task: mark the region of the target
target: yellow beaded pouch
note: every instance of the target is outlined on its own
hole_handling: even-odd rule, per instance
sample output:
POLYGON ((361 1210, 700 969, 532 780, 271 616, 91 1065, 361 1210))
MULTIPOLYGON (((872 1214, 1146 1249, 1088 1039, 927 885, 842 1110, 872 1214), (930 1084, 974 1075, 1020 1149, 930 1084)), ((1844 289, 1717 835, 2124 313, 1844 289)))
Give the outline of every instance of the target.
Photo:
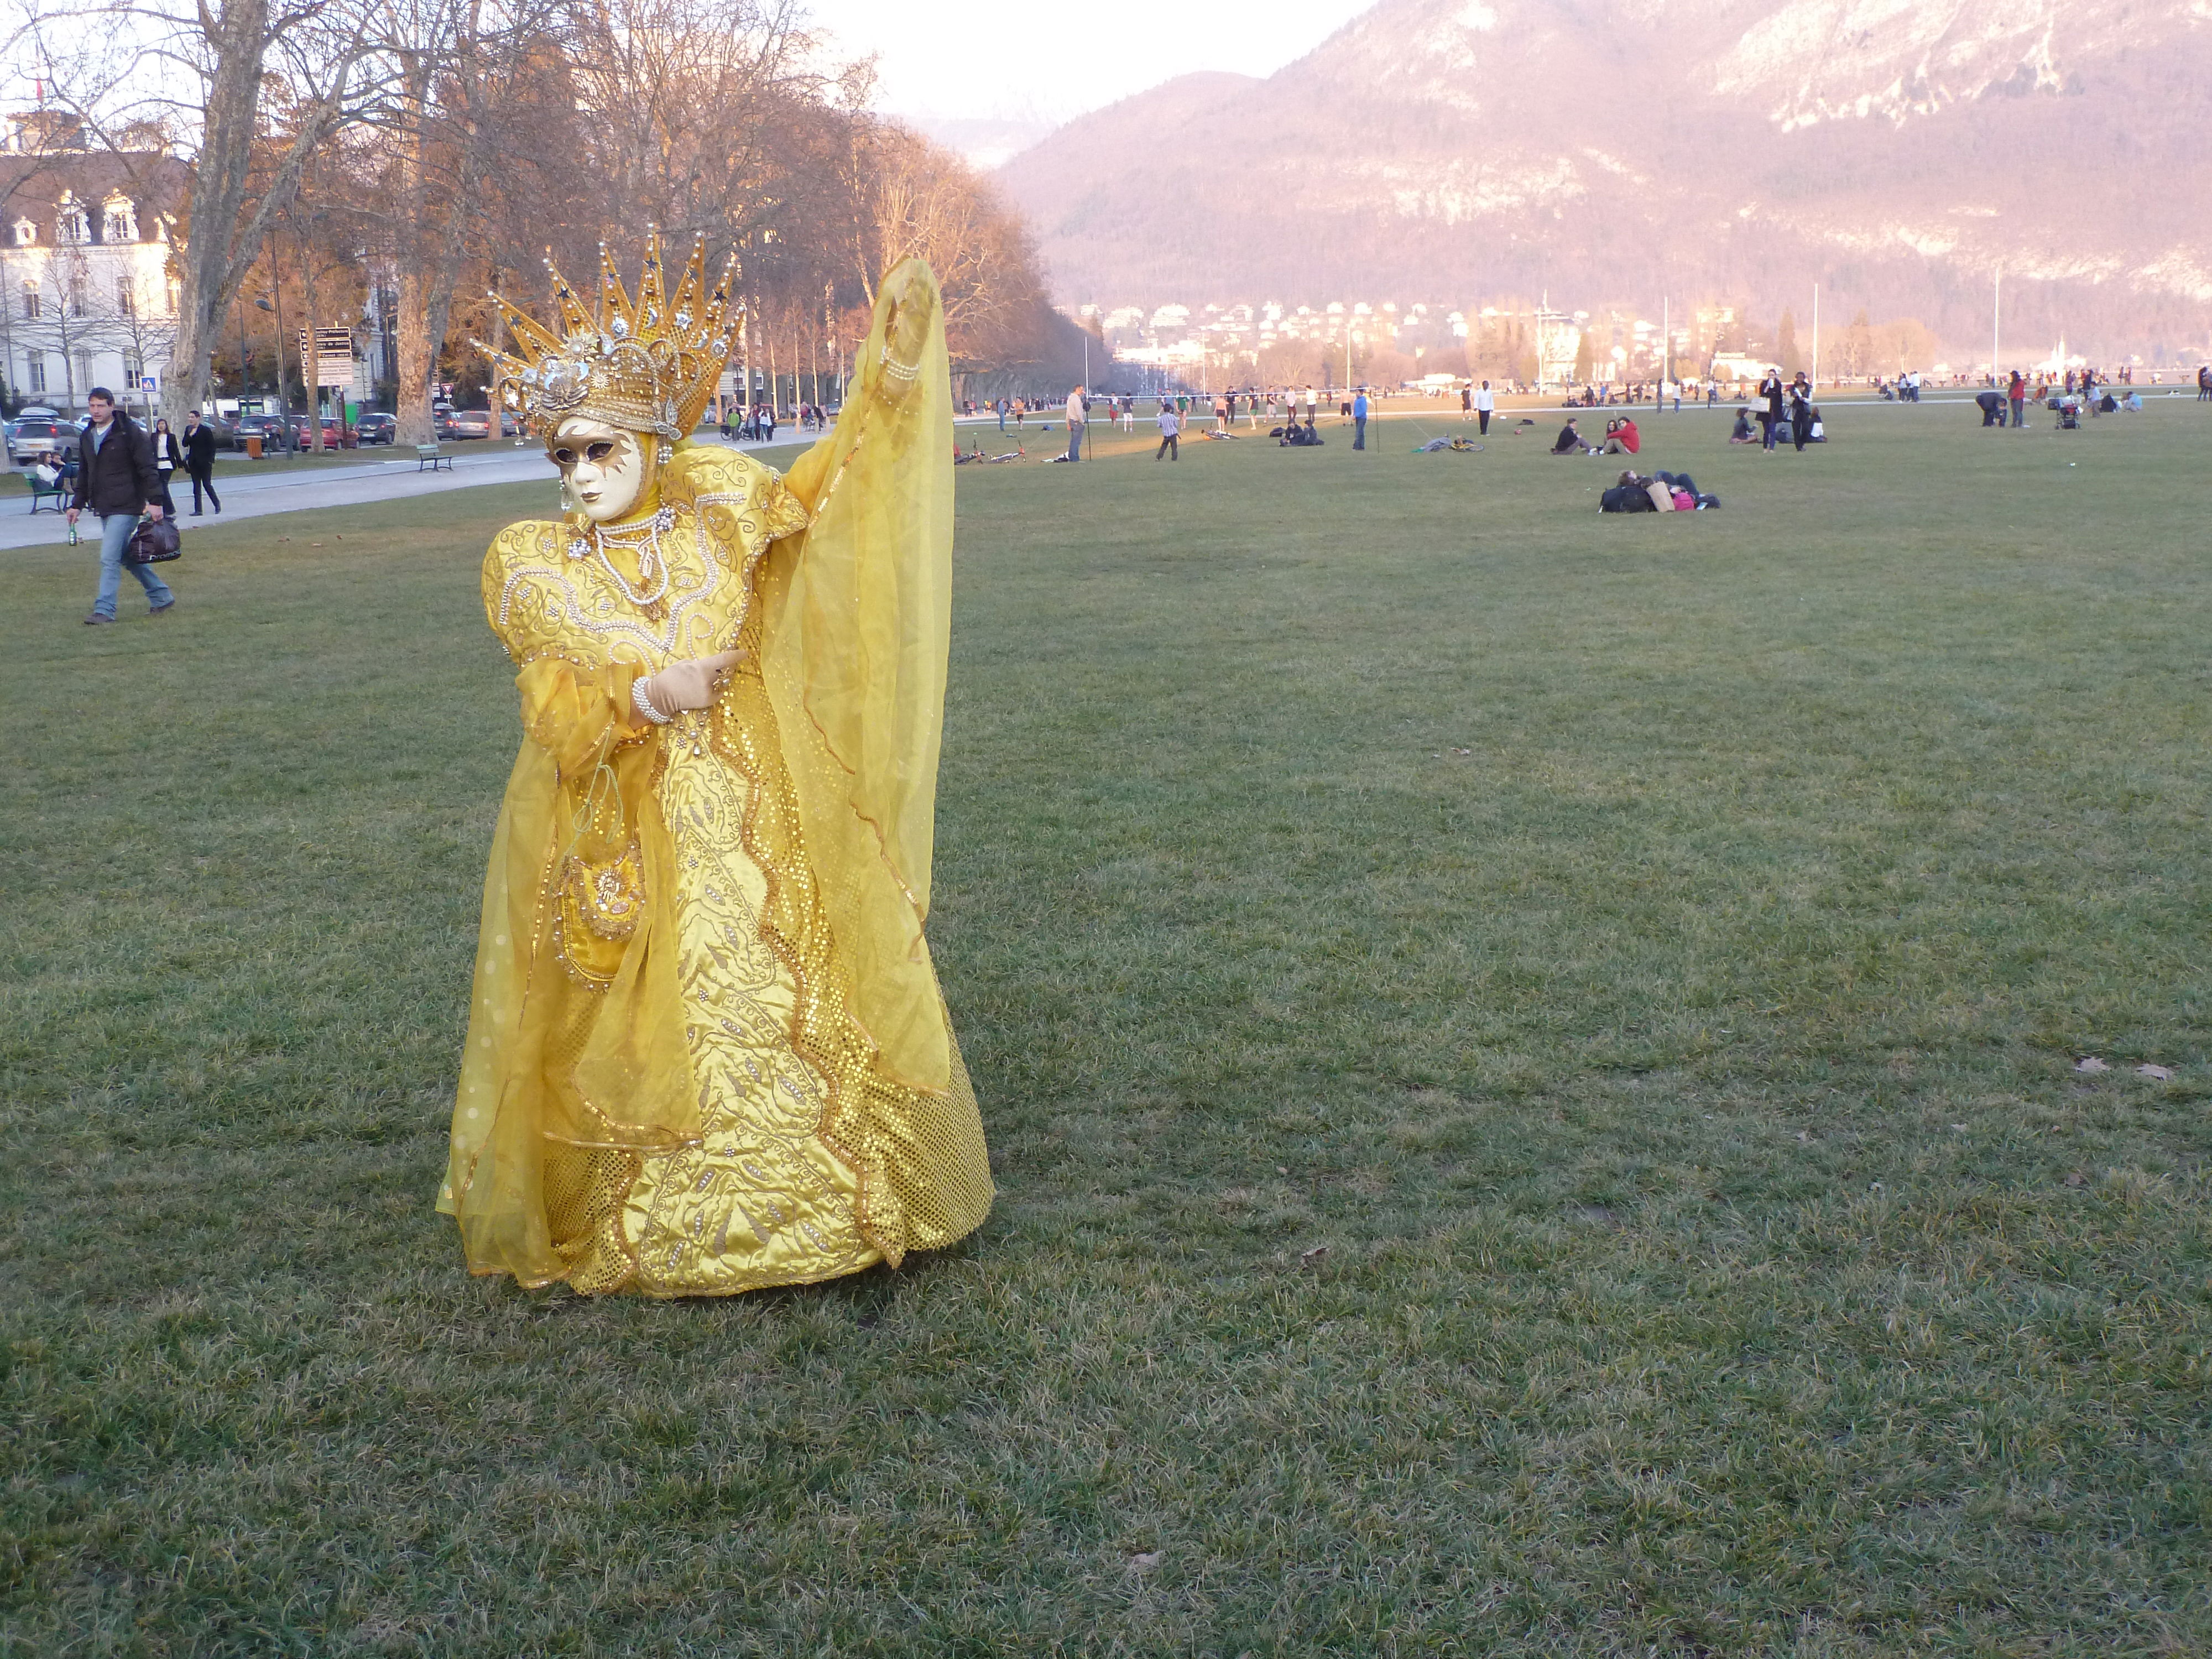
POLYGON ((562 957, 576 977, 598 989, 611 984, 620 969, 626 944, 635 933, 647 901, 640 847, 634 837, 611 861, 597 861, 573 854, 564 860, 559 891, 562 957))

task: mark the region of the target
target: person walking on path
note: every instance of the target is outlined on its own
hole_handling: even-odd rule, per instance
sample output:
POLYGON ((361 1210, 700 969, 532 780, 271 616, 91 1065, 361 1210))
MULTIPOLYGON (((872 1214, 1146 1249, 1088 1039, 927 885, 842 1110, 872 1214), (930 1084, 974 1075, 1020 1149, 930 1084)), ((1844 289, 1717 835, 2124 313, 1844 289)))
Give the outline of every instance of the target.
POLYGON ((1066 460, 1073 462, 1080 460, 1086 410, 1084 386, 1079 386, 1070 394, 1066 404, 1066 415, 1070 438, 1066 460))
POLYGON ((1488 380, 1485 380, 1474 395, 1474 406, 1479 429, 1479 435, 1486 436, 1492 416, 1495 410, 1495 395, 1488 380))
POLYGON ((1163 436, 1155 454, 1155 461, 1164 456, 1171 460, 1179 461, 1179 444, 1180 418, 1171 400, 1162 398, 1158 419, 1158 429, 1163 436))
POLYGON ((174 518, 176 509, 170 486, 173 471, 184 463, 178 440, 166 418, 156 418, 150 441, 153 459, 158 483, 156 500, 165 514, 174 518))
MULTIPOLYGON (((86 395, 89 421, 79 440, 80 465, 66 519, 72 526, 88 507, 101 522, 100 582, 93 611, 83 619, 88 626, 114 623, 125 550, 142 514, 160 519, 159 483, 147 434, 115 406, 112 392, 95 386, 86 395)), ((133 564, 130 568, 145 590, 152 615, 162 615, 175 605, 175 596, 150 567, 133 564)))
POLYGON ((214 486, 212 474, 216 448, 214 429, 203 421, 197 408, 190 412, 182 438, 184 465, 192 485, 194 505, 193 516, 201 516, 203 491, 218 515, 222 510, 214 486))
POLYGON ((1355 435, 1352 446, 1353 450, 1365 450, 1365 430, 1369 417, 1370 407, 1366 390, 1362 388, 1356 392, 1351 406, 1355 428, 1355 435))

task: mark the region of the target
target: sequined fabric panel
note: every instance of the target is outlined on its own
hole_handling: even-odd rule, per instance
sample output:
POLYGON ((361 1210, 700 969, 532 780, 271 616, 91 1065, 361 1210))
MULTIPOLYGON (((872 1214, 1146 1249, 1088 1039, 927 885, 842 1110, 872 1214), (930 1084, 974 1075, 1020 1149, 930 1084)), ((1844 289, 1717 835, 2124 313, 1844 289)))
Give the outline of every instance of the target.
POLYGON ((746 781, 708 745, 684 743, 685 731, 672 727, 660 801, 678 857, 680 974, 685 992, 686 1036, 702 1098, 704 1134, 700 1146, 645 1161, 625 1207, 625 1225, 640 1266, 636 1288, 654 1294, 714 1293, 823 1279, 854 1271, 878 1259, 855 1224, 856 1178, 819 1136, 827 1106, 824 1079, 793 1047, 790 1035, 798 989, 789 972, 762 938, 759 914, 767 879, 743 848, 746 781))

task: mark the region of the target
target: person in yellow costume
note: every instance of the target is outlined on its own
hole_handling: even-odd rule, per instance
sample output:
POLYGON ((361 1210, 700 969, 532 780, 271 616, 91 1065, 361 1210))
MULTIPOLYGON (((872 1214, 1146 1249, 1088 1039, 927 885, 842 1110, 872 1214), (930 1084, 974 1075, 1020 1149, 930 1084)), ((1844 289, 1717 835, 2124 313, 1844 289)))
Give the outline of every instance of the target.
POLYGON ((817 1281, 951 1243, 980 1224, 994 1196, 979 1114, 924 942, 949 626, 952 416, 941 303, 927 266, 909 259, 885 278, 838 423, 784 476, 738 453, 689 442, 729 356, 729 276, 709 287, 699 252, 671 290, 656 234, 632 299, 605 253, 595 307, 553 273, 558 334, 503 301, 513 349, 492 351, 500 404, 530 417, 562 476, 565 516, 511 525, 493 541, 482 572, 487 618, 516 665, 525 735, 494 836, 441 1211, 456 1217, 471 1270, 541 1285, 670 1297, 817 1281))

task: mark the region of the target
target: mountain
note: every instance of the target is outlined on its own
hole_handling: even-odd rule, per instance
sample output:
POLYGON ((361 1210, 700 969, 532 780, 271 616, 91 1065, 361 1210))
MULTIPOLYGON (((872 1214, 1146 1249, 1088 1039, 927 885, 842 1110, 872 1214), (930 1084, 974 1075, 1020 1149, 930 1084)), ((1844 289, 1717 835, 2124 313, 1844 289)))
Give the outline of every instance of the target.
POLYGON ((1451 299, 1549 292, 1553 303, 1587 307, 1611 296, 1739 301, 1765 317, 1794 305, 1802 322, 1814 282, 1838 322, 1862 305, 1878 317, 1917 315, 1954 343, 1987 339, 1992 275, 2002 270, 2008 337, 2048 342, 2061 331, 2106 350, 2205 345, 2212 331, 2212 0, 1619 0, 1605 8, 1539 0, 1385 0, 1273 77, 1187 76, 1071 123, 1001 167, 996 177, 1031 222, 1063 301, 1451 299))

